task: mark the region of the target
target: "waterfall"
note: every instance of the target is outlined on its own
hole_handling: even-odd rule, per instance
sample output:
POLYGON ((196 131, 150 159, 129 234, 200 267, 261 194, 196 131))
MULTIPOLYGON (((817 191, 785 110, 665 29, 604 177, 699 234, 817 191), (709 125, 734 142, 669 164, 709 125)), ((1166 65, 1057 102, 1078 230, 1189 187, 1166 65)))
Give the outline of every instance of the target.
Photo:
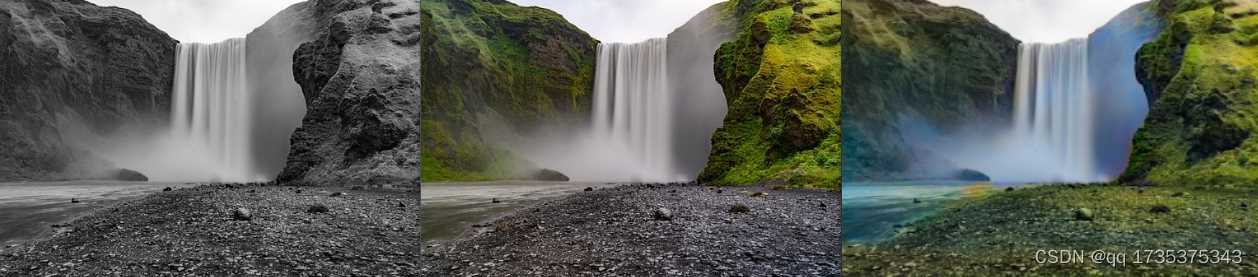
MULTIPOLYGON (((259 180, 259 173, 254 170, 251 152, 251 104, 246 85, 246 39, 234 38, 218 43, 181 43, 177 46, 171 117, 171 136, 187 159, 195 159, 208 180, 240 182, 259 180)), ((190 175, 183 178, 198 178, 190 175)))
POLYGON ((675 172, 672 151, 672 117, 673 97, 668 88, 667 67, 667 39, 656 38, 638 43, 603 43, 598 45, 593 108, 593 136, 605 149, 600 152, 613 154, 608 159, 627 159, 628 167, 621 170, 635 171, 636 179, 642 181, 676 181, 679 173, 675 172))
POLYGON ((1035 156, 1049 159, 1055 168, 1045 169, 1057 173, 1059 181, 1070 181, 1079 182, 1094 181, 1096 173, 1093 165, 1096 158, 1094 152, 1093 112, 1097 107, 1096 94, 1090 90, 1088 74, 1088 41, 1084 39, 1073 39, 1062 43, 1050 44, 1035 43, 1019 45, 1018 72, 1015 90, 1014 125, 1014 137, 1028 145, 1035 156))

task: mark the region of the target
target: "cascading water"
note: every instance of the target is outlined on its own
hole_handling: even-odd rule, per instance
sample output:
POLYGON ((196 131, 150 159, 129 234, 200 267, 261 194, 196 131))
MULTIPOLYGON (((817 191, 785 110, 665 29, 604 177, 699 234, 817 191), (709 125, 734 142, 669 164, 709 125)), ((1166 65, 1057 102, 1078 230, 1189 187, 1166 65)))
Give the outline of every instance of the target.
POLYGON ((262 179, 254 170, 251 152, 251 105, 246 86, 246 39, 234 38, 218 43, 182 43, 178 45, 172 100, 171 125, 171 140, 186 159, 193 159, 203 167, 201 173, 183 178, 238 182, 253 181, 262 179))
POLYGON ((1026 143, 1035 156, 1050 159, 1055 168, 1044 168, 1055 173, 1061 181, 1086 181, 1095 179, 1093 138, 1092 115, 1096 105, 1095 94, 1090 91, 1087 66, 1088 62, 1088 42, 1084 39, 1073 39, 1062 43, 1052 44, 1033 43, 1020 45, 1019 49, 1018 72, 1016 84, 1014 115, 1014 139, 1026 143))
POLYGON ((598 46, 597 52, 598 56, 593 107, 593 135, 596 141, 600 141, 605 153, 611 153, 615 159, 629 159, 629 167, 622 170, 637 171, 636 179, 644 181, 677 181, 679 173, 673 169, 671 113, 673 105, 673 98, 668 89, 667 66, 667 39, 655 38, 643 42, 630 44, 620 43, 603 43, 598 46))

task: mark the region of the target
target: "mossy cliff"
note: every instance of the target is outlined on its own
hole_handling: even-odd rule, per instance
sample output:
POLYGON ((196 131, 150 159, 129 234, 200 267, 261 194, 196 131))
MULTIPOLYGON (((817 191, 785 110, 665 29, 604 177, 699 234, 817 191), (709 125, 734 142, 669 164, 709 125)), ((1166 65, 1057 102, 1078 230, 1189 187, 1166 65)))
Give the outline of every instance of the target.
POLYGON ((850 23, 844 26, 843 50, 844 76, 847 82, 847 93, 842 97, 845 103, 842 117, 847 120, 843 135, 844 179, 858 181, 903 179, 916 159, 926 159, 932 156, 910 148, 901 137, 901 116, 910 116, 922 119, 946 133, 956 130, 966 123, 1010 117, 1013 87, 1015 80, 1018 41, 976 12, 956 7, 944 7, 922 0, 901 0, 889 1, 858 0, 844 2, 843 18, 850 23))
POLYGON ((422 126, 422 180, 472 180, 505 178, 514 175, 521 159, 505 150, 493 147, 482 138, 482 119, 502 121, 516 134, 528 134, 547 124, 574 126, 588 118, 593 81, 597 41, 553 11, 535 7, 523 7, 501 0, 436 0, 421 2, 423 22, 422 75, 423 81, 422 126))
POLYGON ((716 79, 722 85, 728 107, 728 113, 721 127, 712 136, 713 145, 706 168, 698 175, 701 181, 718 184, 747 184, 763 181, 783 181, 792 185, 839 187, 841 161, 839 117, 841 89, 840 71, 840 2, 831 0, 735 0, 726 5, 737 19, 738 37, 733 41, 724 44, 717 50, 715 65, 716 79))
POLYGON ((1258 129, 1258 14, 1258 1, 1156 1, 1153 9, 1168 27, 1161 35, 1141 48, 1137 58, 1137 77, 1145 87, 1150 106, 1149 115, 1133 141, 1133 150, 1128 167, 1120 179, 1124 181, 1145 180, 1168 185, 1237 185, 1258 186, 1258 137, 1252 135, 1258 129))

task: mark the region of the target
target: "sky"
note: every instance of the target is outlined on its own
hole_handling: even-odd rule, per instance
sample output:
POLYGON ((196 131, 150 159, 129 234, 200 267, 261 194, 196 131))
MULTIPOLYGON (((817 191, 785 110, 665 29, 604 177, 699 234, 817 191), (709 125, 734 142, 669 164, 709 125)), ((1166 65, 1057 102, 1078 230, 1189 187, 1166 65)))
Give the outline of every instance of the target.
POLYGON ((724 0, 508 0, 522 6, 537 6, 556 11, 569 21, 602 42, 639 42, 650 38, 663 37, 705 9, 724 0))
POLYGON ((943 6, 958 6, 974 10, 982 14, 990 21, 1023 42, 1036 42, 1053 43, 1086 36, 1126 9, 1136 4, 1148 0, 930 0, 943 6))
POLYGON ((139 14, 146 20, 180 42, 199 42, 208 43, 217 42, 236 37, 243 37, 255 28, 260 26, 277 13, 290 6, 304 0, 87 0, 100 6, 117 6, 131 10, 139 14))

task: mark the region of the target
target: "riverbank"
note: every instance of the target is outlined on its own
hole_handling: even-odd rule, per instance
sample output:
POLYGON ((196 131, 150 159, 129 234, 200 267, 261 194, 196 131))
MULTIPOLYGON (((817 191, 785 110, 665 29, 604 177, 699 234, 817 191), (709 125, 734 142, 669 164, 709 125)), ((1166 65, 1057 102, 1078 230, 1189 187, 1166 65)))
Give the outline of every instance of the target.
POLYGON ((560 199, 544 202, 514 211, 488 223, 475 225, 472 230, 451 241, 424 249, 421 274, 425 276, 448 276, 563 275, 594 274, 614 276, 707 276, 772 275, 776 274, 831 276, 839 274, 841 243, 841 198, 839 193, 814 190, 792 189, 775 190, 765 187, 715 187, 679 184, 627 185, 583 191, 560 199), (736 204, 747 209, 741 213, 736 204))
MULTIPOLYGON (((1135 187, 1123 185, 1046 185, 1020 188, 961 199, 939 212, 902 227, 896 237, 870 245, 847 244, 843 252, 843 276, 884 276, 891 274, 904 276, 1258 276, 1258 211, 1253 205, 1258 204, 1258 190, 1253 188, 1187 187, 1135 187), (1148 254, 1141 252, 1143 264, 1136 264, 1135 250, 1241 250, 1243 257, 1236 260, 1234 253, 1225 258, 1239 263, 1214 262, 1185 264, 1146 263, 1148 254), (1085 255, 1083 263, 1059 264, 1039 263, 1034 255, 1040 250, 1077 250, 1085 255), (1125 264, 1094 263, 1088 255, 1097 250, 1113 253, 1126 253, 1125 264)), ((1046 251, 1040 258, 1047 260, 1046 251)), ((1223 260, 1212 256, 1207 259, 1223 260)))
POLYGON ((218 276, 263 275, 325 276, 384 275, 412 275, 418 273, 419 248, 419 190, 414 186, 387 188, 314 187, 294 187, 263 184, 209 184, 195 187, 156 192, 143 198, 107 206, 56 228, 56 233, 33 243, 0 249, 0 276, 60 275, 81 276, 182 274, 218 276), (233 211, 239 208, 248 209, 247 213, 238 214, 233 211), (321 204, 326 210, 311 208, 321 204))

